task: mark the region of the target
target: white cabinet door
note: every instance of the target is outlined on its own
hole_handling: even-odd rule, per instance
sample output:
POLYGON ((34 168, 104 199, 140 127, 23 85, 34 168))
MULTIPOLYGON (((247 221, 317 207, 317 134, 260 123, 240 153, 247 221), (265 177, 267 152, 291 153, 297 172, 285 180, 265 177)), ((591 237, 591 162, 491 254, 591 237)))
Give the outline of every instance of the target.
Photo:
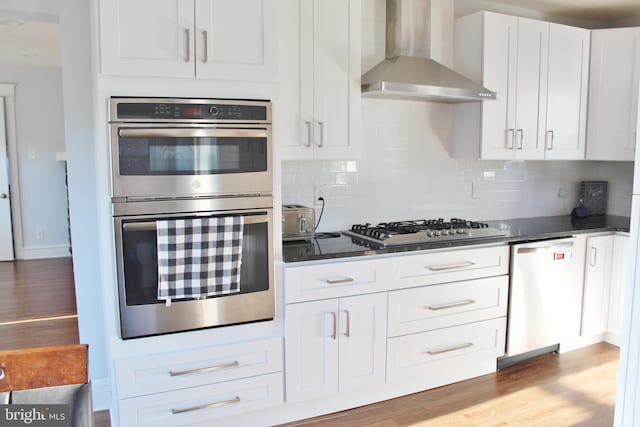
POLYGON ((581 334, 584 337, 607 331, 609 300, 609 291, 611 275, 613 248, 613 236, 608 235, 587 238, 583 304, 581 334))
POLYGON ((619 346, 622 334, 625 294, 625 290, 629 276, 629 262, 630 258, 629 235, 613 235, 613 252, 612 259, 611 278, 609 292, 609 302, 606 340, 609 342, 619 346))
POLYGON ((518 18, 518 36, 517 65, 515 138, 515 158, 520 159, 544 159, 544 149, 541 136, 544 131, 543 127, 544 108, 546 96, 546 77, 548 54, 548 39, 549 23, 523 18, 518 18))
POLYGON ((587 138, 587 160, 612 160, 633 161, 634 155, 638 101, 638 87, 640 76, 640 28, 623 28, 617 29, 593 30, 591 40, 591 59, 587 138))
POLYGON ((288 84, 281 86, 282 102, 280 112, 286 118, 287 128, 281 132, 282 160, 350 158, 358 156, 360 133, 360 14, 360 0, 283 0, 286 6, 282 12, 280 44, 282 69, 280 79, 288 84))
POLYGON ((514 155, 516 86, 518 17, 489 13, 485 13, 484 17, 483 36, 483 74, 482 85, 497 92, 497 99, 493 101, 482 102, 481 159, 511 160, 514 155))
POLYGON ((338 391, 338 314, 339 306, 338 299, 333 299, 286 305, 285 310, 285 330, 286 344, 285 349, 286 371, 286 398, 287 402, 303 401, 334 394, 338 391))
POLYGON ((195 72, 193 19, 194 15, 194 0, 102 0, 100 4, 100 26, 101 70, 103 74, 178 77, 194 77, 195 72))
POLYGON ((271 0, 196 0, 195 29, 196 56, 197 60, 196 75, 200 78, 253 81, 267 81, 275 79, 277 58, 277 33, 276 22, 277 8, 271 0))
POLYGON ((340 300, 339 379, 339 391, 343 391, 377 385, 384 384, 385 380, 386 358, 386 338, 387 294, 383 293, 342 298, 340 300))
POLYGON ((545 159, 585 159, 586 117, 589 60, 590 30, 556 24, 549 24, 549 46, 548 79, 546 102, 546 131, 544 135, 545 159))

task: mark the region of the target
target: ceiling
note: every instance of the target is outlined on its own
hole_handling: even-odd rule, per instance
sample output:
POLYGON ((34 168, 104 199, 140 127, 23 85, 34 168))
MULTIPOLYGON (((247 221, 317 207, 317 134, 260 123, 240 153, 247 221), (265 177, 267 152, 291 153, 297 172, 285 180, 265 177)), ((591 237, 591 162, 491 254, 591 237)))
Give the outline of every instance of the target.
POLYGON ((55 23, 8 19, 0 19, 0 60, 0 64, 8 64, 26 66, 53 67, 61 67, 60 41, 59 25, 55 23))
POLYGON ((505 4, 525 9, 532 9, 550 15, 597 21, 614 21, 628 18, 640 15, 640 0, 534 0, 491 0, 495 3, 505 4))

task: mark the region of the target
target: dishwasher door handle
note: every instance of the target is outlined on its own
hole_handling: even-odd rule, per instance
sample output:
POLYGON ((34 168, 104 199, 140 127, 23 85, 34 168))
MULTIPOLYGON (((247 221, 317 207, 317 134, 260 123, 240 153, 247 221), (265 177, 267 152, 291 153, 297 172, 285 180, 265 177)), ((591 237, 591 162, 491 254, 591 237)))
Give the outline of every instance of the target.
POLYGON ((547 252, 571 248, 574 246, 574 242, 568 242, 564 243, 551 244, 546 246, 526 247, 521 247, 517 249, 517 253, 520 254, 532 253, 547 252))

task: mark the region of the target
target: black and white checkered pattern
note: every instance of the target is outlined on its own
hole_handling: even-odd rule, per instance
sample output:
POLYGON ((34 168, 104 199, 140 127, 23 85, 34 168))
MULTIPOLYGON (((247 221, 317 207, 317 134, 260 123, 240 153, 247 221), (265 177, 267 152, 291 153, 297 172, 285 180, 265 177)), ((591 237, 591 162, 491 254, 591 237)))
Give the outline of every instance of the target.
POLYGON ((165 300, 169 306, 172 299, 193 298, 222 295, 240 292, 240 270, 242 257, 243 217, 239 216, 165 220, 156 221, 158 257, 158 300, 165 300))

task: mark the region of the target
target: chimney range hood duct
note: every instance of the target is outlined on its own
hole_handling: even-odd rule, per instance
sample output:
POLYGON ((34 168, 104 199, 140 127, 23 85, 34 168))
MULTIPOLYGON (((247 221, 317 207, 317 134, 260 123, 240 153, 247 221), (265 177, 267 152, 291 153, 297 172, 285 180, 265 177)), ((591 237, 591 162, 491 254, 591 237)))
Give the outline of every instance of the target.
POLYGON ((451 43, 447 46, 446 40, 452 41, 453 33, 453 8, 451 0, 386 0, 386 59, 361 76, 362 92, 363 97, 410 99, 452 103, 459 102, 479 101, 496 98, 496 94, 436 61, 433 56, 452 54, 453 48, 451 43))

